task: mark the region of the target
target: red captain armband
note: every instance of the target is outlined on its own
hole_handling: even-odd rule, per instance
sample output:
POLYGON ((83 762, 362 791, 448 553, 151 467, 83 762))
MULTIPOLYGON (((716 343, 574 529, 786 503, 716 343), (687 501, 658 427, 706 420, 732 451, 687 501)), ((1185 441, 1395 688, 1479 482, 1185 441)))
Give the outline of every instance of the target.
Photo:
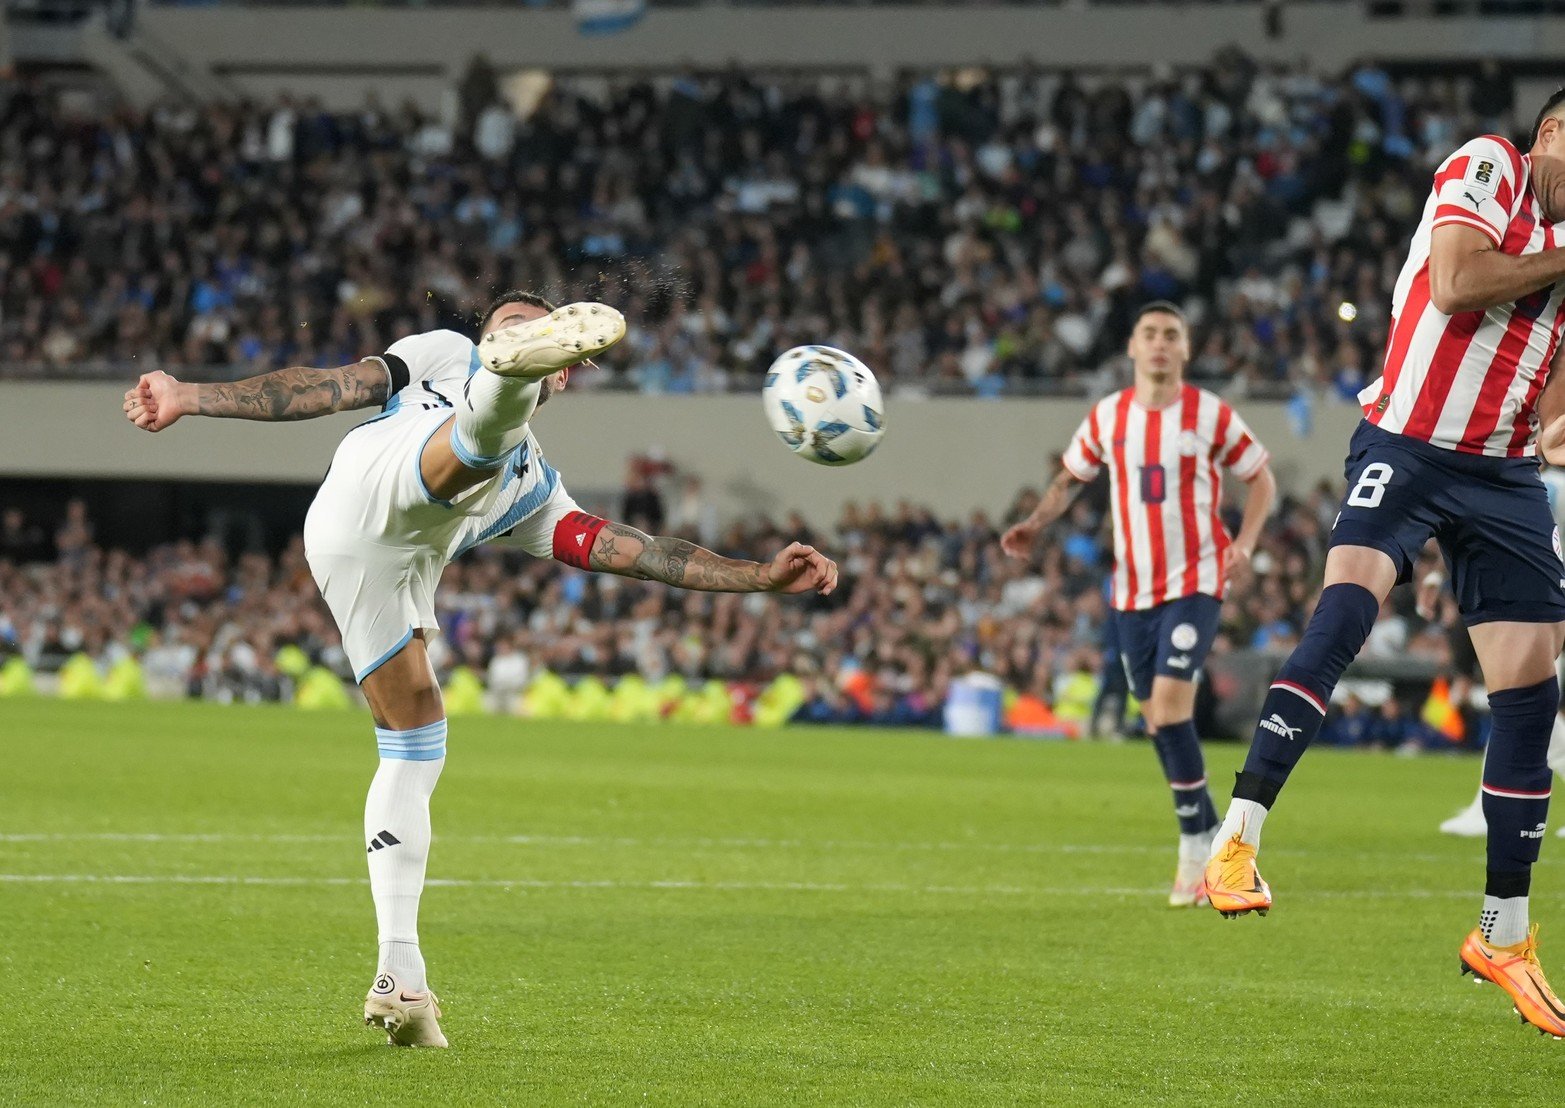
POLYGON ((596 538, 602 529, 608 525, 608 520, 580 511, 570 513, 558 522, 553 533, 552 554, 554 559, 568 565, 584 569, 589 568, 590 554, 596 538))

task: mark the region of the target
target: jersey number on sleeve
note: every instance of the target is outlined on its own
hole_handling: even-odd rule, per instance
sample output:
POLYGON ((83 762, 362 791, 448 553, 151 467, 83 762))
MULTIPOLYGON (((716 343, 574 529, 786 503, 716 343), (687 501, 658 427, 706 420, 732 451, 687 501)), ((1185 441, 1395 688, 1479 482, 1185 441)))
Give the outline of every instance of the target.
POLYGON ((1164 466, 1158 464, 1141 466, 1141 501, 1147 504, 1160 504, 1166 499, 1166 479, 1164 466))
POLYGON ((1371 508, 1378 507, 1382 501, 1387 487, 1394 474, 1393 467, 1383 462, 1375 462, 1366 466, 1361 475, 1359 480, 1348 496, 1347 503, 1352 506, 1371 508))

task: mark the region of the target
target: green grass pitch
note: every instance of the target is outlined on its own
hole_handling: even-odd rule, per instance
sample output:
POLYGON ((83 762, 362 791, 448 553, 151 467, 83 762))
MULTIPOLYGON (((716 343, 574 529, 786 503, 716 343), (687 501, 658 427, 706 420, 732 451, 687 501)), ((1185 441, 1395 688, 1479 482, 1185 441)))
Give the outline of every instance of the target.
MULTIPOLYGON (((1267 829, 1265 871, 1279 899, 1270 917, 1236 920, 1164 907, 1175 841, 1171 808, 1148 747, 957 741, 912 733, 655 728, 458 719, 435 806, 436 834, 421 935, 453 1048, 446 1052, 396 1051, 360 1023, 359 1006, 373 975, 374 921, 362 863, 361 800, 376 759, 367 716, 192 705, 75 705, 38 701, 0 704, 0 971, 0 1104, 1101 1104, 1559 1104, 1565 1084, 1565 1046, 1521 1028, 1501 993, 1458 977, 1457 946, 1476 915, 1482 845, 1439 837, 1435 824, 1472 795, 1477 761, 1318 752, 1306 760, 1267 829)), ((1550 837, 1533 891, 1546 967, 1565 980, 1564 844, 1550 837)), ((1239 750, 1211 748, 1212 780, 1229 781, 1239 750)))

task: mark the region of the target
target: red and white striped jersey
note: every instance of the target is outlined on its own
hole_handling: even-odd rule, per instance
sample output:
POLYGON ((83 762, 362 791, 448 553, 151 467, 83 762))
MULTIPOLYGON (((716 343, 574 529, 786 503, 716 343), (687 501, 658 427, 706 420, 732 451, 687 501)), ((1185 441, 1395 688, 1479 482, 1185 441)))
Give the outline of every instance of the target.
POLYGON ((1428 260, 1433 228, 1455 224, 1480 230, 1508 255, 1532 254, 1565 243, 1565 224, 1545 224, 1530 186, 1530 160, 1503 138, 1483 135, 1459 148, 1440 168, 1396 285, 1382 377, 1358 394, 1368 420, 1384 429, 1419 439, 1444 449, 1505 458, 1535 454, 1536 405, 1565 325, 1565 285, 1549 287, 1514 302, 1483 310, 1444 315, 1431 302, 1428 260))
POLYGON ((1231 539, 1219 516, 1222 489, 1221 466, 1247 481, 1255 476, 1270 457, 1235 411, 1219 397, 1187 383, 1174 403, 1160 409, 1148 409, 1136 402, 1133 389, 1126 389, 1097 402, 1076 432, 1061 461, 1081 481, 1091 481, 1106 465, 1109 469, 1116 558, 1112 604, 1119 610, 1140 610, 1199 593, 1221 598, 1225 587, 1221 562, 1231 539))

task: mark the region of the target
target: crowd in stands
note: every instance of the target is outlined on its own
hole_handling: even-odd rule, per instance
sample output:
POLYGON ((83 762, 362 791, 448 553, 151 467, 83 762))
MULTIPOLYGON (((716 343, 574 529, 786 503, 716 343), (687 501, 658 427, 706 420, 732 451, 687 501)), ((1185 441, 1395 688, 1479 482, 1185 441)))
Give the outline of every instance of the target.
POLYGON ((600 296, 626 307, 632 336, 578 383, 679 391, 751 383, 780 349, 812 341, 855 350, 890 384, 973 390, 1095 388, 1121 350, 1129 312, 1153 297, 1183 302, 1196 322, 1195 378, 1234 393, 1265 390, 1351 397, 1378 359, 1394 275, 1438 161, 1474 133, 1514 130, 1514 93, 1503 73, 1395 79, 1370 66, 1338 76, 1256 63, 1230 49, 1199 70, 1109 76, 1033 71, 775 77, 736 71, 649 78, 560 77, 546 86, 512 81, 476 59, 440 116, 370 100, 353 112, 332 112, 309 100, 83 113, 27 81, 6 83, 0 103, 0 365, 81 371, 131 364, 188 372, 247 374, 287 364, 341 365, 413 331, 471 324, 472 312, 500 287, 537 287, 557 297, 600 296))
MULTIPOLYGON (((829 599, 686 593, 655 584, 583 572, 500 549, 479 549, 450 566, 436 599, 442 634, 431 639, 431 656, 443 677, 461 665, 480 677, 495 708, 514 711, 519 696, 541 674, 612 681, 630 673, 652 685, 673 674, 695 684, 714 680, 753 690, 785 672, 801 679, 798 720, 938 726, 949 685, 958 676, 981 670, 1068 721, 1063 733, 1086 733, 1103 666, 1104 584, 1110 561, 1099 486, 1047 535, 1031 564, 1006 558, 997 544, 1002 526, 1030 508, 1034 492, 1021 496, 1004 519, 939 520, 917 506, 848 506, 830 531, 818 531, 799 518, 733 525, 709 540, 721 552, 764 559, 793 538, 817 544, 840 560, 842 585, 829 599)), ((249 552, 231 558, 217 539, 168 543, 135 555, 98 545, 84 504, 75 500, 51 535, 13 508, 0 514, 0 657, 17 656, 36 671, 53 672, 80 653, 106 674, 123 658, 136 657, 153 692, 230 701, 289 700, 303 664, 324 666, 348 680, 350 671, 331 618, 319 598, 297 538, 276 557, 249 552)), ((1315 593, 1337 494, 1323 487, 1283 500, 1253 561, 1253 576, 1225 604, 1217 655, 1247 648, 1282 654, 1297 640, 1315 593)), ((1365 650, 1369 658, 1419 657, 1446 664, 1452 611, 1425 625, 1399 593, 1383 614, 1365 650)), ((655 486, 627 489, 625 509, 641 518, 663 512, 655 486)), ((1389 730, 1351 726, 1325 741, 1386 741, 1389 730)))

